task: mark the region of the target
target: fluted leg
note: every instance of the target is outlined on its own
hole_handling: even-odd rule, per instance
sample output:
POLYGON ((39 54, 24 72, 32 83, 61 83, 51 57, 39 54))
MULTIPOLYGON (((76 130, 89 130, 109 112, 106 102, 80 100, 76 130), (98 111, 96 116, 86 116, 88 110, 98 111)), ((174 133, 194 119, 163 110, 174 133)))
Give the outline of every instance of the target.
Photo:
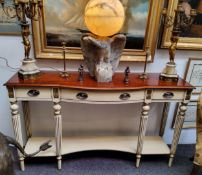
POLYGON ((179 112, 177 116, 175 125, 174 134, 171 147, 170 157, 168 166, 171 167, 172 165, 172 164, 176 151, 180 136, 181 130, 182 129, 185 117, 185 113, 187 109, 187 103, 181 103, 181 105, 179 107, 179 112))
MULTIPOLYGON (((19 113, 18 109, 19 111, 19 107, 16 100, 15 102, 11 102, 11 106, 10 106, 11 108, 12 120, 14 132, 16 140, 23 147, 22 131, 21 130, 21 122, 19 113)), ((24 157, 18 150, 18 154, 20 162, 20 167, 23 172, 25 169, 24 161, 24 157)))
POLYGON ((61 169, 62 159, 61 149, 62 145, 62 122, 61 109, 61 105, 58 103, 54 103, 54 107, 53 105, 54 110, 56 125, 55 133, 56 147, 56 152, 58 165, 58 169, 61 169))
POLYGON ((148 119, 148 115, 150 108, 149 104, 148 103, 144 103, 142 108, 142 112, 141 117, 139 130, 138 143, 137 147, 136 160, 136 167, 139 167, 141 157, 143 148, 143 144, 146 131, 147 123, 148 119))

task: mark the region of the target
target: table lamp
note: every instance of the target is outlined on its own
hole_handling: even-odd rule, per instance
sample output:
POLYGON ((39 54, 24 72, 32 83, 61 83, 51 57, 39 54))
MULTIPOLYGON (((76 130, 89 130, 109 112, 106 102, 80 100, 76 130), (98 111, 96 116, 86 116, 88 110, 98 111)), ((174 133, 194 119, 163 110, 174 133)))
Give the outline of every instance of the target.
MULTIPOLYGON (((42 7, 42 0, 13 0, 12 7, 16 12, 16 15, 12 16, 6 13, 10 18, 17 17, 19 24, 21 28, 22 42, 24 46, 24 57, 22 61, 22 64, 19 71, 18 72, 19 77, 23 79, 30 79, 35 78, 39 75, 40 71, 38 67, 36 66, 35 59, 30 57, 31 43, 29 38, 30 36, 30 25, 28 19, 33 20, 38 20, 40 16, 40 14, 42 7)), ((4 11, 5 12, 6 12, 7 4, 8 1, 2 0, 0 0, 0 4, 1 4, 4 11)))
POLYGON ((126 40, 125 35, 121 34, 117 34, 121 29, 124 23, 125 19, 125 13, 124 8, 122 4, 119 0, 90 0, 86 6, 85 10, 84 19, 85 23, 87 27, 92 33, 87 34, 81 37, 81 46, 85 62, 89 71, 90 75, 95 78, 99 82, 108 82, 112 81, 112 77, 114 72, 118 66, 121 54, 125 46, 126 40))

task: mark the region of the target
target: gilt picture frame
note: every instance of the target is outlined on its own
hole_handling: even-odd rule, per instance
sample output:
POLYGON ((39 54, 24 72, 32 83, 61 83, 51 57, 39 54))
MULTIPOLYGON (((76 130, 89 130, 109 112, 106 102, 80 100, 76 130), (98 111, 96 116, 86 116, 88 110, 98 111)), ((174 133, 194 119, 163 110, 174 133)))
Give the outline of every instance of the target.
MULTIPOLYGON (((177 47, 178 49, 191 50, 202 50, 202 36, 201 32, 202 28, 202 1, 200 0, 186 0, 183 2, 187 3, 187 8, 191 8, 196 9, 197 13, 197 16, 196 16, 192 25, 189 31, 187 32, 182 32, 178 42, 177 47), (199 9, 201 9, 201 13, 200 14, 199 9)), ((172 27, 165 27, 164 25, 163 29, 162 40, 161 38, 160 47, 163 48, 167 48, 169 47, 171 43, 170 41, 172 29, 172 27)), ((166 0, 165 5, 166 3, 167 12, 167 16, 169 16, 173 18, 179 2, 179 0, 166 0)))
MULTIPOLYGON (((84 13, 85 5, 89 0, 65 0, 59 1, 47 0, 43 0, 43 7, 41 15, 39 21, 32 21, 33 37, 35 52, 35 57, 39 59, 62 59, 61 49, 62 49, 60 42, 67 37, 75 35, 81 36, 86 29, 80 28, 79 25, 75 26, 74 21, 78 22, 82 17, 84 13), (77 4, 82 8, 76 11, 75 8, 77 8, 77 4), (67 20, 65 18, 68 16, 72 16, 72 18, 67 20), (68 32, 73 29, 74 35, 68 32), (59 17, 61 21, 58 21, 53 18, 57 18, 59 17), (53 23, 54 19, 56 21, 57 22, 53 23), (54 34, 49 34, 54 31, 54 34), (62 1, 64 4, 60 4, 62 1), (59 34, 56 32, 62 32, 59 34), (63 21, 65 23, 60 23, 63 21), (63 35, 60 34, 63 32, 63 35), (60 40, 56 39, 60 38, 60 40), (55 42, 51 42, 55 40, 55 42)), ((141 35, 141 40, 139 40, 138 36, 132 36, 131 39, 129 34, 134 33, 126 32, 126 36, 128 37, 130 42, 129 47, 126 42, 126 46, 130 48, 125 48, 121 57, 121 61, 145 61, 146 57, 146 53, 145 48, 150 47, 151 59, 147 61, 152 62, 154 57, 157 40, 157 36, 162 8, 164 0, 155 1, 155 0, 132 1, 134 0, 120 0, 124 5, 125 9, 128 2, 130 6, 133 9, 129 12, 126 11, 126 20, 128 23, 127 16, 138 17, 130 20, 130 30, 133 31, 133 30, 137 33, 141 31, 140 24, 145 24, 143 29, 144 33, 143 36, 141 35), (136 24, 131 23, 136 20, 140 22, 136 24), (137 44, 141 41, 142 43, 141 47, 137 44)), ((68 40, 67 44, 66 55, 67 59, 79 60, 83 58, 81 50, 79 45, 80 43, 79 37, 77 37, 77 41, 68 40)))
POLYGON ((20 35, 21 33, 21 29, 17 19, 15 9, 13 7, 13 0, 7 0, 5 3, 5 7, 4 11, 1 5, 0 6, 0 35, 20 35))

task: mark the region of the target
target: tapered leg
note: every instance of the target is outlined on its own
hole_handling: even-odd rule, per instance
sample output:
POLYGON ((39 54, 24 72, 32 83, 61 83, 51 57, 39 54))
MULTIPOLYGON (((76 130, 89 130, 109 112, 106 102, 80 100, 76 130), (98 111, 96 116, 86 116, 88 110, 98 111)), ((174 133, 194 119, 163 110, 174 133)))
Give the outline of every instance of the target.
POLYGON ((150 108, 150 107, 148 103, 144 103, 142 109, 141 117, 140 122, 139 132, 138 141, 137 149, 136 158, 136 167, 139 167, 141 157, 142 153, 144 139, 146 131, 147 123, 148 119, 148 115, 150 108))
MULTIPOLYGON (((9 103, 11 104, 10 109, 11 107, 12 120, 14 132, 16 140, 23 147, 22 131, 21 130, 21 122, 19 113, 18 109, 19 111, 19 105, 18 107, 17 101, 9 103)), ((18 150, 18 154, 20 162, 20 167, 23 172, 25 169, 24 161, 24 157, 18 150)))
POLYGON ((168 166, 171 167, 172 165, 172 164, 176 151, 180 136, 182 127, 183 127, 183 125, 185 117, 185 113, 187 109, 187 103, 181 103, 181 105, 179 107, 179 113, 177 114, 175 126, 173 139, 171 147, 170 157, 168 166))
POLYGON ((61 109, 61 105, 59 103, 55 102, 53 107, 54 109, 55 118, 56 124, 55 134, 56 146, 56 152, 58 165, 58 169, 61 169, 62 163, 62 156, 61 152, 62 144, 62 122, 61 109))

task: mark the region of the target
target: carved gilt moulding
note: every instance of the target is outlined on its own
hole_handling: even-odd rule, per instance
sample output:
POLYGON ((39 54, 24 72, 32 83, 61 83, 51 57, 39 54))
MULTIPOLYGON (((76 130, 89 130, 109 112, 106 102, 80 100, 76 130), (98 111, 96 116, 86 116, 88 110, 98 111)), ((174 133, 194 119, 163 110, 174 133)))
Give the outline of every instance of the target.
MULTIPOLYGON (((147 3, 148 8, 147 17, 146 15, 147 20, 146 23, 145 32, 142 49, 135 48, 129 49, 124 49, 123 54, 121 58, 121 61, 145 61, 146 57, 146 53, 145 48, 148 47, 150 48, 151 56, 151 60, 147 60, 149 61, 153 61, 156 46, 158 29, 159 27, 161 12, 163 5, 163 1, 165 0, 154 1, 156 0, 146 0, 143 2, 147 3)), ((62 46, 60 45, 55 45, 53 46, 47 45, 47 41, 46 28, 47 27, 45 14, 46 6, 50 0, 43 0, 44 7, 43 8, 40 20, 38 21, 32 21, 33 35, 34 44, 35 50, 35 56, 36 58, 45 59, 62 59, 62 53, 61 55, 62 46)), ((66 58, 68 59, 79 60, 83 58, 82 53, 80 47, 68 47, 68 43, 66 52, 67 50, 66 58)), ((134 3, 134 1, 132 0, 128 0, 128 2, 134 3)), ((49 3, 49 6, 51 6, 51 3, 49 3)), ((89 0, 84 0, 87 1, 89 0)), ((55 3, 57 2, 56 0, 55 3)))
MULTIPOLYGON (((202 25, 201 24, 192 24, 190 32, 182 34, 180 38, 179 39, 177 46, 178 49, 182 49, 197 50, 202 50, 202 35, 200 34, 202 29, 202 25)), ((169 47, 171 43, 170 40, 172 31, 172 27, 164 27, 163 32, 161 43, 161 48, 167 48, 169 47)), ((179 2, 178 0, 167 0, 167 16, 174 17, 175 11, 179 2)), ((191 0, 189 3, 191 7, 197 10, 197 14, 198 12, 197 8, 199 8, 199 7, 195 5, 191 0)), ((193 22, 195 23, 197 21, 193 22)), ((198 19, 197 16, 196 18, 198 19)))

